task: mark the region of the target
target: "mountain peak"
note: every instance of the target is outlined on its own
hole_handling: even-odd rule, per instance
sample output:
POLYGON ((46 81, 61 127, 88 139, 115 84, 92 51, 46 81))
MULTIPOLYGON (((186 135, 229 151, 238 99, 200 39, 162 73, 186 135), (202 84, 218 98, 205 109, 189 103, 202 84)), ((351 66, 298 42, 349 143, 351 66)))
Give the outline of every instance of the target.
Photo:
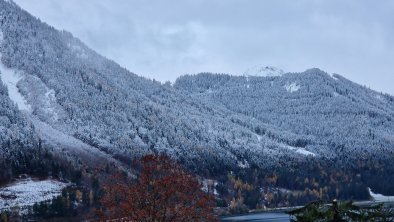
POLYGON ((246 70, 244 74, 246 76, 255 76, 266 77, 281 76, 285 73, 283 70, 277 67, 273 66, 255 66, 246 70))

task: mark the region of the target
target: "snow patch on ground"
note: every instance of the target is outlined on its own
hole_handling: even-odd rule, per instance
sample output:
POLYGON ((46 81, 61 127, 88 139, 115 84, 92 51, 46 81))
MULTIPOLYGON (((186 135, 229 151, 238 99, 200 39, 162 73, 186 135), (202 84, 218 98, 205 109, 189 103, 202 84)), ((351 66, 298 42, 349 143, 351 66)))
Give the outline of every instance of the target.
POLYGON ((239 165, 237 166, 243 169, 249 168, 250 166, 247 160, 242 160, 244 161, 238 161, 237 165, 239 165))
POLYGON ((30 178, 27 179, 19 180, 7 186, 0 189, 0 212, 4 210, 9 210, 14 207, 18 207, 21 209, 21 213, 27 213, 26 208, 33 205, 44 201, 51 200, 56 197, 60 195, 63 189, 69 185, 69 184, 50 179, 46 180, 34 180, 30 178))
POLYGON ((268 77, 281 76, 285 73, 284 72, 283 70, 273 66, 254 66, 245 71, 244 76, 251 76, 268 77))
POLYGON ((301 86, 294 82, 292 83, 287 83, 285 86, 284 84, 284 88, 289 92, 292 93, 298 91, 301 87, 301 86))
POLYGON ((0 53, 0 76, 3 83, 7 86, 8 90, 9 98, 15 103, 16 103, 20 111, 21 110, 31 112, 31 106, 29 105, 24 97, 20 92, 17 86, 17 85, 24 77, 21 73, 13 69, 11 69, 5 66, 1 61, 1 59, 2 55, 0 53))
POLYGON ((330 77, 337 81, 338 80, 340 79, 337 77, 337 74, 331 74, 330 77))
POLYGON ((316 154, 312 152, 306 150, 305 148, 295 147, 287 145, 281 145, 285 148, 300 154, 308 156, 308 155, 315 156, 316 156, 316 154))
POLYGON ((45 100, 47 105, 46 108, 47 111, 52 114, 53 117, 56 122, 59 118, 58 114, 55 109, 50 103, 50 101, 55 100, 56 102, 55 92, 52 88, 51 90, 48 90, 45 94, 46 100, 45 100))
POLYGON ((252 133, 255 137, 256 135, 257 140, 260 142, 261 142, 263 137, 262 136, 257 134, 253 132, 252 133))
POLYGON ((245 76, 246 78, 246 80, 247 84, 245 85, 248 90, 250 87, 249 80, 249 76, 245 76))
POLYGON ((257 134, 255 134, 259 142, 261 142, 262 138, 263 137, 257 134))
POLYGON ((307 149, 302 148, 298 148, 297 147, 296 152, 303 155, 309 155, 316 156, 316 154, 306 150, 307 149))
POLYGON ((385 101, 383 96, 379 94, 378 94, 374 97, 377 99, 381 101, 385 101))
POLYGON ((214 195, 218 195, 218 193, 216 189, 216 187, 218 184, 219 183, 215 180, 209 179, 203 179, 202 184, 202 190, 207 193, 213 193, 214 195))
POLYGON ((372 191, 371 188, 368 188, 370 196, 371 196, 374 201, 381 202, 393 202, 394 200, 394 196, 385 196, 381 194, 377 194, 372 191))

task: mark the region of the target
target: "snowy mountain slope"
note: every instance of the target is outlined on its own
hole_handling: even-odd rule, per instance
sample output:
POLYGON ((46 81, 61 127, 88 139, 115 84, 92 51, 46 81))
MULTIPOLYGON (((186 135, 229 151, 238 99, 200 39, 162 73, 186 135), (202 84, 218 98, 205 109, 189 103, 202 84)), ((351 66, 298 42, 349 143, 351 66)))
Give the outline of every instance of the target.
POLYGON ((32 125, 28 121, 24 115, 19 111, 15 103, 11 100, 6 87, 0 79, 0 142, 1 146, 0 153, 4 150, 16 143, 24 144, 28 148, 37 140, 34 134, 32 125))
MULTIPOLYGON (((160 83, 133 74, 111 61, 97 54, 67 32, 60 32, 42 23, 12 3, 0 1, 0 25, 3 35, 3 40, 0 48, 2 55, 1 62, 8 70, 16 70, 24 76, 16 85, 18 91, 31 108, 32 117, 26 116, 35 125, 36 133, 46 141, 52 140, 53 145, 65 148, 80 144, 83 150, 92 149, 103 151, 114 158, 122 159, 140 156, 147 153, 166 153, 195 169, 199 166, 225 165, 232 168, 245 158, 258 165, 268 165, 275 164, 277 159, 285 155, 289 155, 289 149, 281 148, 278 144, 291 143, 300 138, 294 134, 286 134, 286 138, 282 138, 284 134, 279 130, 274 130, 276 137, 263 135, 257 138, 253 129, 261 123, 250 118, 213 105, 195 101, 192 97, 160 83), (65 139, 58 142, 58 138, 68 138, 69 144, 64 143, 65 139)), ((295 151, 290 154, 302 156, 295 151)))
MULTIPOLYGON (((18 107, 20 110, 24 110, 30 113, 31 109, 31 108, 21 93, 20 93, 18 87, 17 89, 17 84, 21 81, 23 77, 22 74, 5 66, 1 61, 2 57, 1 52, 0 54, 0 76, 2 80, 3 83, 7 86, 9 97, 18 107)), ((0 30, 0 45, 2 45, 4 40, 4 35, 1 29, 0 30)))
POLYGON ((107 164, 112 164, 116 166, 120 169, 125 169, 118 161, 113 159, 110 155, 75 138, 60 131, 55 129, 48 124, 39 120, 35 117, 33 115, 30 119, 34 126, 36 134, 41 138, 43 142, 53 147, 53 151, 58 155, 62 155, 66 159, 72 160, 79 159, 84 161, 84 164, 90 167, 98 167, 107 164))
POLYGON ((230 110, 256 119, 264 123, 301 136, 310 137, 297 144, 314 153, 325 156, 368 153, 374 154, 379 153, 392 153, 393 141, 387 138, 388 134, 394 134, 394 97, 382 94, 358 85, 338 75, 334 78, 319 69, 312 69, 301 73, 290 73, 274 77, 250 77, 208 74, 189 75, 178 78, 174 87, 190 95, 196 99, 206 101, 213 104, 219 104, 230 110), (211 93, 205 93, 208 89, 211 93), (246 83, 250 87, 245 87, 246 83))
MULTIPOLYGON (((47 88, 43 82, 38 78, 34 76, 26 74, 19 70, 8 68, 0 61, 0 76, 8 90, 9 99, 11 99, 21 112, 25 113, 27 118, 31 121, 38 136, 45 142, 49 143, 55 148, 59 149, 58 152, 62 151, 66 152, 65 156, 70 155, 74 155, 73 160, 77 157, 88 161, 90 162, 84 162, 91 166, 97 166, 99 163, 114 162, 110 156, 83 142, 71 136, 65 134, 53 128, 44 122, 40 121, 39 118, 51 122, 56 122, 64 112, 61 107, 57 104, 56 99, 54 95, 54 91, 47 88)), ((0 44, 1 44, 3 39, 0 39, 0 44)), ((1 33, 0 37, 5 36, 1 33)))

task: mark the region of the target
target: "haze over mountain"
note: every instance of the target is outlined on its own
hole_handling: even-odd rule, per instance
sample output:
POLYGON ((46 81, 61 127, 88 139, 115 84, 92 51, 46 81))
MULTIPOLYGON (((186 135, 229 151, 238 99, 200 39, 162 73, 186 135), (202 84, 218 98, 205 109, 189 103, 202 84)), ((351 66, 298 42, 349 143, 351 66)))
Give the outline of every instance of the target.
MULTIPOLYGON (((138 157, 150 153, 164 153, 178 160, 193 171, 213 175, 221 174, 224 169, 242 169, 246 168, 267 169, 280 167, 285 168, 293 164, 334 160, 337 168, 353 166, 360 160, 392 161, 394 142, 394 97, 374 91, 354 83, 339 75, 330 75, 319 69, 310 69, 300 73, 271 72, 262 76, 253 72, 240 76, 206 73, 182 76, 173 84, 164 84, 139 76, 98 54, 68 32, 56 30, 27 13, 11 1, 0 0, 0 53, 1 57, 0 112, 0 154, 4 155, 24 149, 31 149, 40 141, 64 158, 83 164, 93 164, 110 162, 120 167, 126 166, 132 157, 138 157)), ((12 155, 13 160, 18 164, 18 155, 12 155)))

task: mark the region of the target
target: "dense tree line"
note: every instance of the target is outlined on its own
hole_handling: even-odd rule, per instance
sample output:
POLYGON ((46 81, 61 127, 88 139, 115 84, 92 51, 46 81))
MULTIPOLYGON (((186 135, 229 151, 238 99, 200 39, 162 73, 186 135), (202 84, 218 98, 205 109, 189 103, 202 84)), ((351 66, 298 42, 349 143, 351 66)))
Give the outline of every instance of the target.
POLYGON ((375 222, 386 221, 384 222, 394 221, 394 213, 392 209, 381 204, 367 207, 362 207, 354 205, 352 202, 342 202, 338 203, 335 199, 331 204, 326 204, 322 201, 316 201, 312 202, 301 208, 288 212, 291 217, 291 222, 310 222, 314 221, 329 222, 344 222, 348 221, 359 222, 375 222))

